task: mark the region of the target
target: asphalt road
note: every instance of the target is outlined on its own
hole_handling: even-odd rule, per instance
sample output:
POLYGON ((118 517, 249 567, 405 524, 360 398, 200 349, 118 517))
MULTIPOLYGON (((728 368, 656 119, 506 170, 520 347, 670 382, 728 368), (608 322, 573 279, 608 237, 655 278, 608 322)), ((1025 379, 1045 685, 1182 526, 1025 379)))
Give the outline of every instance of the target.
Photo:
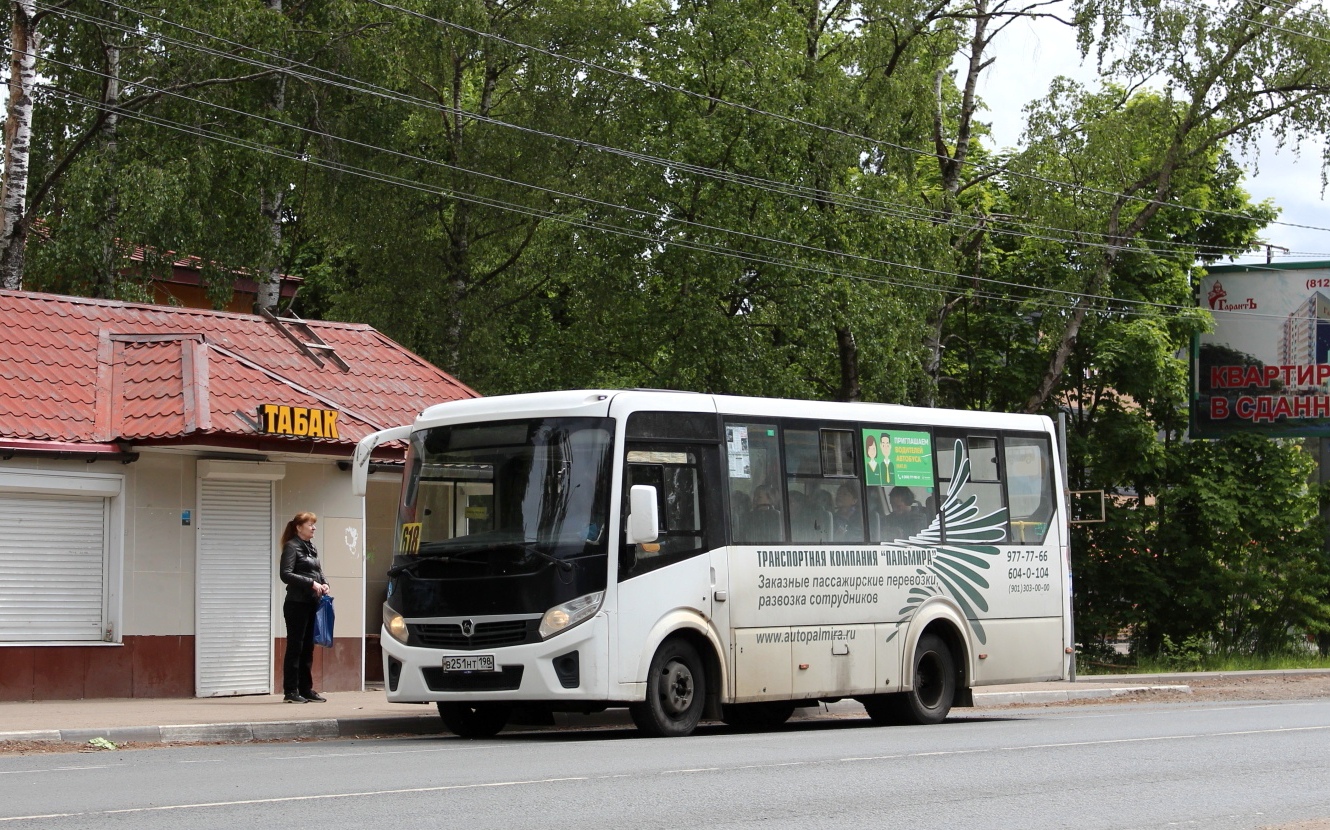
POLYGON ((1330 699, 1249 703, 1161 703, 991 711, 970 709, 941 726, 874 728, 865 720, 816 721, 770 733, 746 734, 711 726, 686 739, 650 740, 628 729, 508 734, 486 741, 422 737, 369 741, 231 745, 0 758, 0 827, 73 828, 488 828, 795 828, 1026 829, 1055 828, 1261 828, 1330 817, 1330 699))

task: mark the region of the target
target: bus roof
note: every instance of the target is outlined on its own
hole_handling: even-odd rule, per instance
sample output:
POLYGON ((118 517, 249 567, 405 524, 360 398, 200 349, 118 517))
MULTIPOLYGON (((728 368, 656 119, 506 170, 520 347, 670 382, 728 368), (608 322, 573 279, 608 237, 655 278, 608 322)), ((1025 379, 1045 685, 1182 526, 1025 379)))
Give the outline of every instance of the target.
POLYGON ((914 424, 945 427, 978 426, 996 429, 1052 432, 1052 423, 1046 416, 1017 413, 1003 413, 927 408, 881 403, 852 403, 735 396, 648 389, 601 389, 552 391, 487 397, 453 401, 429 407, 417 418, 414 426, 418 429, 455 422, 533 417, 605 417, 613 409, 715 412, 727 415, 761 418, 798 418, 914 424))

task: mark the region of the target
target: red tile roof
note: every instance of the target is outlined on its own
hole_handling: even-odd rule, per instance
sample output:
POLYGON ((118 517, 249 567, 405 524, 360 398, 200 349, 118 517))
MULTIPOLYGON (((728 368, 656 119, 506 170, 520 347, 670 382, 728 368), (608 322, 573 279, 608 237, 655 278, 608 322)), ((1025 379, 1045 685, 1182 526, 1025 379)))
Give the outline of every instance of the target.
MULTIPOLYGON (((268 320, 252 315, 76 298, 26 292, 0 291, 0 445, 25 446, 34 441, 68 444, 169 443, 244 445, 244 439, 290 441, 293 448, 342 454, 368 432, 411 422, 422 409, 435 403, 478 396, 476 392, 368 326, 311 320, 304 323, 351 367, 346 372, 325 358, 321 367, 268 320), (263 403, 338 410, 338 439, 285 439, 259 433, 257 411, 263 403)), ((307 340, 299 325, 287 327, 302 341, 307 340)))

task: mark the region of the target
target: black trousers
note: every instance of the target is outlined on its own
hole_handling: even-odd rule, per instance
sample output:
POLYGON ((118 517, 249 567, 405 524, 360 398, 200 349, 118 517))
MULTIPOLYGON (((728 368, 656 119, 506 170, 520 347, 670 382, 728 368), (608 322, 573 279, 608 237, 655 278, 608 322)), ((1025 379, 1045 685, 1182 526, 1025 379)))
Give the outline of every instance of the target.
POLYGON ((284 602, 283 611, 287 634, 286 647, 283 663, 283 693, 313 691, 312 673, 315 621, 318 606, 318 602, 299 602, 288 599, 284 602))

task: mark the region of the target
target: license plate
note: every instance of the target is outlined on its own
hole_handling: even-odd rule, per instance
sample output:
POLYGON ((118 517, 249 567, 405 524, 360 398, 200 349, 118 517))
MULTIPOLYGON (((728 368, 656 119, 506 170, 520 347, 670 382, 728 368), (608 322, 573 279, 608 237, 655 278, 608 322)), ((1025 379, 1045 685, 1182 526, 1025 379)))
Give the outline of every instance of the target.
POLYGON ((496 670, 494 655, 467 655, 465 656, 456 656, 444 657, 442 661, 442 670, 449 671, 492 672, 496 670))

